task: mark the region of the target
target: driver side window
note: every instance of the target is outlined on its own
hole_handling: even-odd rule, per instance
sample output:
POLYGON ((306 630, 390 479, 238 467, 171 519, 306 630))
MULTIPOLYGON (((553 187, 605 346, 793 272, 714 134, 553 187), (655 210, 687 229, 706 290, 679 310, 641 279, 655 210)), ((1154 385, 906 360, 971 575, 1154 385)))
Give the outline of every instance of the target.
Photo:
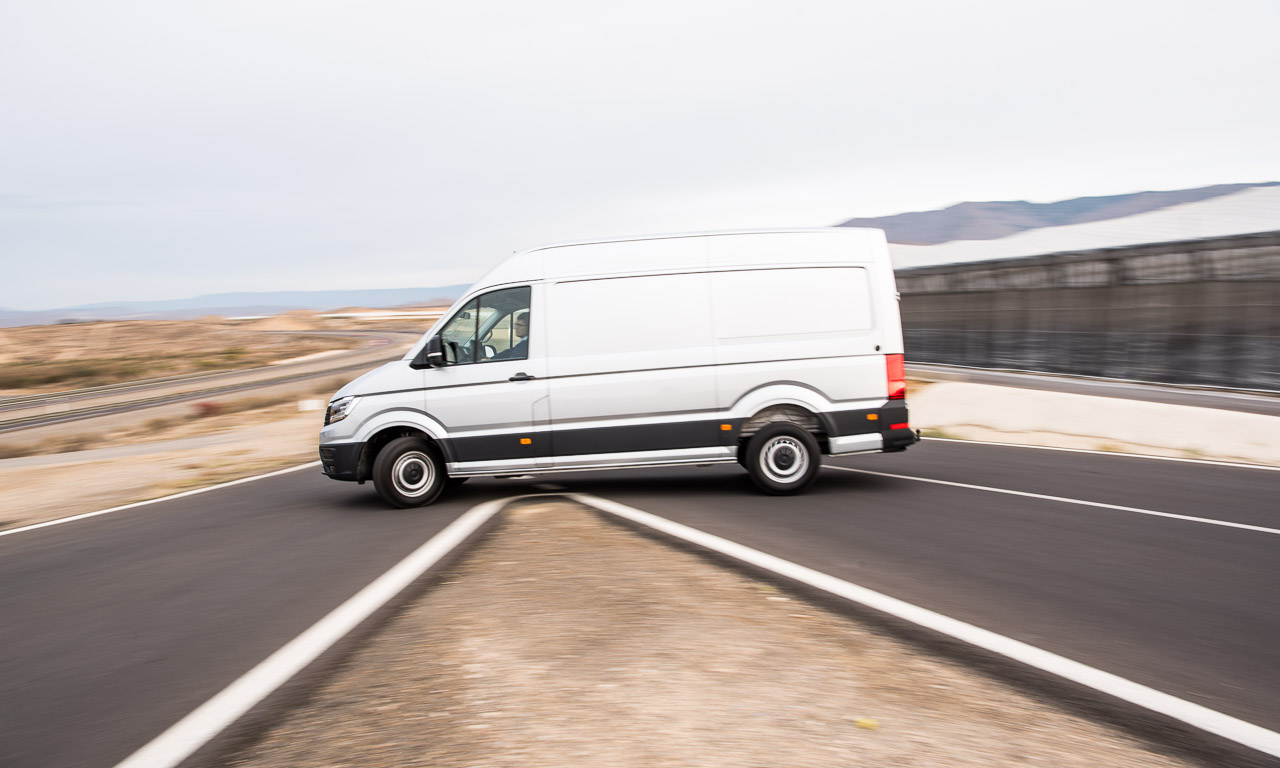
POLYGON ((527 359, 528 318, 532 290, 527 286, 490 292, 468 302, 449 320, 440 333, 446 366, 494 360, 527 359))

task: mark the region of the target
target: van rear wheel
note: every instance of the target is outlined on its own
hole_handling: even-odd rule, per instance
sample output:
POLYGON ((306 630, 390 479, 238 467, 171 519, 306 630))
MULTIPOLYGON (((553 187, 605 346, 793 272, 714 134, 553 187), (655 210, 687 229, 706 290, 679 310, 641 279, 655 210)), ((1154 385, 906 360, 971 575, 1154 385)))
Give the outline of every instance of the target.
POLYGON ((808 487, 816 478, 820 465, 821 452, 816 439, 807 431, 796 425, 788 423, 773 423, 764 427, 751 437, 746 446, 745 465, 753 482, 764 492, 773 495, 783 495, 797 493, 808 487))
POLYGON ((404 508, 427 505, 434 501, 440 494, 447 482, 445 468, 435 447, 422 437, 406 436, 391 441, 377 454, 373 469, 373 478, 376 490, 383 499, 394 506, 404 508))

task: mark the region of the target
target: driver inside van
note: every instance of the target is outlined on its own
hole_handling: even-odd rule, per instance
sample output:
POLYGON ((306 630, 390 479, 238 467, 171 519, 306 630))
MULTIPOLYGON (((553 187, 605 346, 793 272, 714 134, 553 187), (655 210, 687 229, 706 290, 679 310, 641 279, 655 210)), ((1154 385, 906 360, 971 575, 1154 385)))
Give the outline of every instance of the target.
POLYGON ((517 315, 514 321, 514 332, 521 340, 510 348, 494 355, 489 359, 493 360, 514 359, 527 359, 529 312, 525 311, 517 315))

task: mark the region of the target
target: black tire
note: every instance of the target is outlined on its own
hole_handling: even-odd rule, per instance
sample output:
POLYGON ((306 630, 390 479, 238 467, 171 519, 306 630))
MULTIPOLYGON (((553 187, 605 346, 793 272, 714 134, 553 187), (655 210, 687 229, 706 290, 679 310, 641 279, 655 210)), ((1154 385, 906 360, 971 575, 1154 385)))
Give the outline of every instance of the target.
POLYGON ((797 425, 789 423, 773 423, 765 426, 748 441, 746 446, 745 465, 753 482, 765 493, 773 495, 783 495, 799 493, 809 486, 817 476, 821 462, 821 454, 819 446, 812 434, 797 425))
POLYGON ((374 462, 373 477, 376 490, 383 499, 394 506, 404 508, 427 505, 434 501, 445 487, 447 479, 444 463, 434 445, 421 437, 407 436, 394 439, 380 450, 374 462))
POLYGON ((468 475, 463 477, 450 477, 447 481, 447 487, 452 488, 460 486, 467 482, 470 478, 468 475))

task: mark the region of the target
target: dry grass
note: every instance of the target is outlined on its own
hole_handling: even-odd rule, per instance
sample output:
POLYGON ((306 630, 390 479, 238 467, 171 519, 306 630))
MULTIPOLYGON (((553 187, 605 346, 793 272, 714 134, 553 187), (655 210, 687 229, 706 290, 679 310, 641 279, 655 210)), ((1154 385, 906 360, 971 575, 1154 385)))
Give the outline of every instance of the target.
POLYGON ((3 329, 0 333, 0 390, 48 391, 70 389, 182 374, 257 367, 271 362, 329 350, 348 349, 359 345, 356 339, 296 334, 267 333, 219 318, 210 318, 197 321, 141 321, 84 323, 3 329))
POLYGON ((15 458, 33 455, 40 453, 35 444, 25 443, 0 443, 0 460, 4 459, 15 458))

